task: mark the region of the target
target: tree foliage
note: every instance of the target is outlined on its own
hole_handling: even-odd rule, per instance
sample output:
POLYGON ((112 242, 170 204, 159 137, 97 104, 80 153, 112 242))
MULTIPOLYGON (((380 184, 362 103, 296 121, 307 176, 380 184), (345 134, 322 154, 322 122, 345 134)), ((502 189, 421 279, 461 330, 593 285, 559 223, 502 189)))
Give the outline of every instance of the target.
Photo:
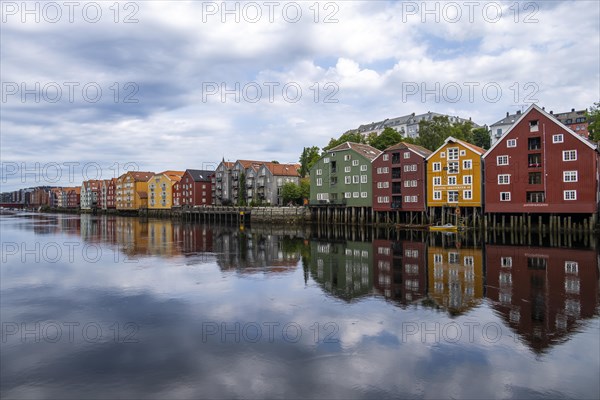
POLYGON ((284 206, 290 202, 296 204, 302 204, 303 197, 302 196, 302 190, 300 186, 295 183, 291 182, 287 182, 282 186, 281 193, 284 206))
POLYGON ((482 128, 478 128, 474 129, 472 134, 473 136, 473 141, 472 143, 486 150, 490 148, 491 144, 491 138, 489 132, 485 127, 480 127, 482 128))
POLYGON ((586 117, 588 124, 589 138, 594 141, 600 141, 600 102, 595 102, 594 105, 589 108, 589 110, 586 110, 586 117))
POLYGON ((472 128, 472 123, 468 121, 452 124, 447 116, 434 116, 431 121, 421 120, 419 123, 419 136, 416 141, 418 145, 422 146, 432 151, 434 151, 442 145, 446 139, 451 136, 457 139, 472 143, 474 142, 474 138, 472 128))
POLYGON ((323 151, 326 151, 339 145, 346 142, 351 142, 363 144, 367 143, 365 135, 355 131, 348 131, 340 136, 340 137, 336 139, 331 137, 329 144, 323 148, 323 151))
POLYGON ((315 146, 310 147, 304 147, 301 155, 299 160, 301 167, 299 173, 302 178, 306 177, 311 167, 317 162, 320 157, 320 152, 319 147, 315 146))
POLYGON ((238 191, 239 195, 238 196, 238 206, 245 206, 246 204, 247 199, 246 182, 246 176, 244 172, 243 171, 240 175, 238 191))
POLYGON ((377 135, 369 135, 368 140, 369 145, 383 151, 383 150, 402 141, 402 135, 394 129, 390 127, 386 127, 381 134, 377 135))

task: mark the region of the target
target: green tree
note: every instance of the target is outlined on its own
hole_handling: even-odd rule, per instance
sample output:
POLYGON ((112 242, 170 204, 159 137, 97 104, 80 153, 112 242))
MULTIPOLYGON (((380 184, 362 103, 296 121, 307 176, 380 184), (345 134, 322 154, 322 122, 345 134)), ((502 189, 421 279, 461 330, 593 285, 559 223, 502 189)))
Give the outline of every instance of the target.
POLYGON ((380 150, 384 150, 389 147, 398 143, 402 140, 402 135, 394 129, 390 127, 386 127, 381 134, 377 135, 373 137, 369 136, 368 144, 380 150))
POLYGON ((589 138, 594 141, 600 141, 600 102, 595 102, 594 105, 589 108, 589 110, 586 110, 586 119, 588 123, 589 138))
POLYGON ((416 143, 432 151, 434 151, 442 145, 445 139, 453 134, 452 125, 447 116, 434 116, 431 121, 421 120, 419 123, 419 136, 416 143))
POLYGON ((286 182, 282 187, 281 194, 284 206, 290 202, 296 204, 302 204, 302 194, 300 186, 292 182, 286 182))
POLYGON ((246 177, 244 172, 242 172, 240 176, 239 182, 238 199, 237 204, 238 202, 238 206, 245 206, 246 204, 247 193, 246 188, 246 177))
POLYGON ((302 178, 306 177, 311 167, 317 162, 320 157, 320 152, 319 147, 315 146, 310 147, 304 147, 301 155, 299 160, 301 167, 299 173, 302 178))
POLYGON ((470 143, 474 143, 473 129, 473 125, 471 121, 465 121, 458 123, 452 124, 451 132, 452 131, 451 137, 452 136, 457 139, 465 141, 470 143))
POLYGON ((332 138, 331 139, 327 146, 324 147, 323 150, 326 151, 339 145, 346 142, 351 142, 364 144, 366 143, 366 139, 365 135, 355 131, 348 131, 340 136, 340 137, 336 139, 332 138))
POLYGON ((307 199, 309 199, 310 195, 310 179, 308 178, 304 178, 300 180, 300 185, 301 198, 302 200, 307 199))
POLYGON ((491 140, 489 132, 485 127, 480 127, 482 128, 475 128, 473 131, 473 144, 474 144, 484 149, 489 149, 491 144, 491 140))

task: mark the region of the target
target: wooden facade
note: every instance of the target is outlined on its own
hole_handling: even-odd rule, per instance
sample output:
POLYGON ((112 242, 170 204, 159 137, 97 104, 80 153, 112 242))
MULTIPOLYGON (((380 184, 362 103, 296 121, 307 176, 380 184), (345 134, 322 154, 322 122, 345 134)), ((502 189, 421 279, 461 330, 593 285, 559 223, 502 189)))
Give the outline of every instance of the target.
POLYGON ((485 213, 548 213, 591 214, 597 212, 599 195, 598 188, 598 168, 600 160, 596 145, 568 128, 552 116, 536 105, 532 105, 483 157, 485 162, 485 213))

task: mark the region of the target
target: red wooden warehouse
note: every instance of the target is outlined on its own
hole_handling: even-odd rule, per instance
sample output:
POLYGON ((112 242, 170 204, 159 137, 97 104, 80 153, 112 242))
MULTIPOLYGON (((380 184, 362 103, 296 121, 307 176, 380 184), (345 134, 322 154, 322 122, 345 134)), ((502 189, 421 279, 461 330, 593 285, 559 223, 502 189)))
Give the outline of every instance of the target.
POLYGON ((598 187, 598 170, 600 159, 596 144, 577 134, 535 104, 528 108, 515 123, 483 156, 485 164, 485 213, 528 214, 585 214, 592 215, 595 221, 598 205, 599 196, 598 187))
MULTIPOLYGON (((401 142, 384 150, 372 163, 373 179, 373 211, 378 212, 425 212, 427 199, 426 184, 426 169, 425 165, 426 159, 432 152, 420 146, 403 142, 401 142)), ((401 217, 398 221, 406 219, 401 217)))

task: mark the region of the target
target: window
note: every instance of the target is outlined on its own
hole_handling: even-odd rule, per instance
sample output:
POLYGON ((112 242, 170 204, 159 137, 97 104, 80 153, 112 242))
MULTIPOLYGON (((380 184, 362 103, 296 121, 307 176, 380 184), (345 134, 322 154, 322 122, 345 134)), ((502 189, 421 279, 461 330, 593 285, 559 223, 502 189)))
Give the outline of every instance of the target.
POLYGON ((359 176, 357 175, 353 175, 352 177, 352 181, 354 184, 358 184, 359 182, 359 176))
POLYGON ((471 170, 472 168, 472 160, 463 160, 462 164, 463 166, 463 170, 471 170))
POLYGON ((322 186, 322 178, 318 178, 316 181, 316 185, 318 186, 322 186))
POLYGON ((441 158, 445 158, 446 154, 445 152, 441 152, 440 155, 441 158))
POLYGON ((510 174, 500 174, 502 175, 498 175, 498 183, 499 185, 510 184, 510 174))
POLYGON ((359 192, 353 192, 353 198, 358 198, 359 196, 359 192))
POLYGON ((360 171, 367 171, 367 165, 361 165, 360 167, 360 171))
POLYGON ((565 273, 570 274, 578 274, 578 262, 570 261, 565 261, 565 273))
POLYGON ((351 155, 350 154, 346 154, 345 156, 344 154, 344 161, 349 161, 351 159, 351 155))
MULTIPOLYGON (((331 177, 330 180, 330 185, 333 186, 337 185, 337 177, 331 177)), ((282 186, 279 183, 278 181, 278 186, 282 186)))
POLYGON ((361 198, 367 198, 367 192, 361 192, 361 198))
POLYGON ((533 168, 538 168, 542 166, 541 161, 541 154, 537 153, 533 154, 529 154, 528 157, 528 167, 533 168))
POLYGON ((530 172, 528 175, 528 183, 531 184, 541 184, 541 179, 542 177, 541 172, 530 172))
POLYGON ((456 185, 457 183, 457 177, 455 176, 449 176, 448 179, 448 185, 456 185))
POLYGON ((577 160, 577 151, 575 150, 565 150, 567 151, 563 151, 563 161, 572 161, 577 160))
POLYGON ((459 171, 459 163, 457 162, 448 162, 448 173, 455 174, 457 174, 459 171))
POLYGON ((504 267, 508 268, 512 267, 512 257, 501 257, 501 266, 504 267))
POLYGON ((441 177, 433 177, 433 186, 440 186, 441 184, 441 177))
POLYGON ((528 150, 537 150, 541 149, 541 138, 539 137, 535 137, 533 138, 529 138, 528 141, 528 150))
POLYGON ((326 165, 327 164, 330 162, 330 158, 329 157, 326 157, 326 159, 325 157, 323 161, 326 165))
POLYGON ((497 165, 509 165, 509 160, 507 155, 500 155, 502 156, 497 156, 497 165))
POLYGON ((416 164, 413 164, 409 165, 405 165, 404 168, 404 172, 413 172, 417 171, 417 166, 416 164))
POLYGON ((407 151, 403 153, 403 158, 405 159, 409 159, 410 157, 410 153, 411 152, 407 151))
POLYGON ((392 164, 396 164, 400 163, 400 154, 398 153, 393 153, 392 156, 392 164))
POLYGON ((458 202, 459 194, 458 196, 458 191, 448 191, 448 202, 458 202))
POLYGON ((563 134, 557 134, 552 136, 552 142, 555 143, 563 143, 564 139, 563 134))
POLYGON ((441 163, 439 162, 434 162, 432 165, 433 172, 434 171, 441 171, 441 163))
POLYGON ((545 202, 545 192, 539 192, 535 191, 537 192, 527 192, 527 202, 530 203, 541 203, 545 202))
POLYGON ((345 179, 345 184, 351 184, 351 176, 346 176, 345 179))
POLYGON ((564 171, 563 174, 563 182, 577 182, 578 180, 578 172, 576 171, 564 171))
POLYGON ((563 190, 564 200, 576 200, 577 198, 577 194, 576 190, 565 190, 564 192, 563 190))
POLYGON ((352 160, 352 166, 358 166, 359 164, 359 160, 352 160))
POLYGON ((433 194, 433 199, 436 200, 441 200, 442 197, 441 194, 443 192, 439 191, 434 191, 433 194))
POLYGON ((500 195, 500 201, 511 201, 511 193, 509 192, 501 192, 500 195))
MULTIPOLYGON (((317 169, 316 171, 316 175, 318 176, 322 175, 322 169, 317 169)), ((184 185, 184 188, 186 188, 186 185, 184 185)))
POLYGON ((472 191, 470 190, 463 190, 463 199, 468 200, 472 200, 472 191))
POLYGON ((460 154, 461 158, 462 156, 466 156, 466 151, 464 150, 460 150, 460 154))
POLYGON ((361 175, 360 178, 361 183, 367 183, 367 175, 361 175))
POLYGON ((387 154, 383 154, 383 161, 388 161, 389 159, 389 155, 387 154))
POLYGON ((448 160, 458 160, 459 156, 459 149, 457 148, 448 148, 448 160))
POLYGON ((538 120, 531 120, 533 121, 529 121, 530 132, 537 132, 539 131, 539 127, 538 120))
POLYGON ((345 192, 344 194, 344 198, 351 198, 351 193, 349 192, 345 192))
POLYGON ((472 183, 472 175, 467 175, 463 176, 463 185, 471 185, 472 183))
POLYGON ((351 168, 350 166, 346 166, 344 169, 344 172, 347 173, 351 172, 351 168))
POLYGON ((329 193, 317 193, 317 200, 328 200, 329 198, 329 193))
POLYGON ((517 146, 517 140, 515 139, 511 139, 507 140, 507 147, 509 148, 513 148, 517 146))

